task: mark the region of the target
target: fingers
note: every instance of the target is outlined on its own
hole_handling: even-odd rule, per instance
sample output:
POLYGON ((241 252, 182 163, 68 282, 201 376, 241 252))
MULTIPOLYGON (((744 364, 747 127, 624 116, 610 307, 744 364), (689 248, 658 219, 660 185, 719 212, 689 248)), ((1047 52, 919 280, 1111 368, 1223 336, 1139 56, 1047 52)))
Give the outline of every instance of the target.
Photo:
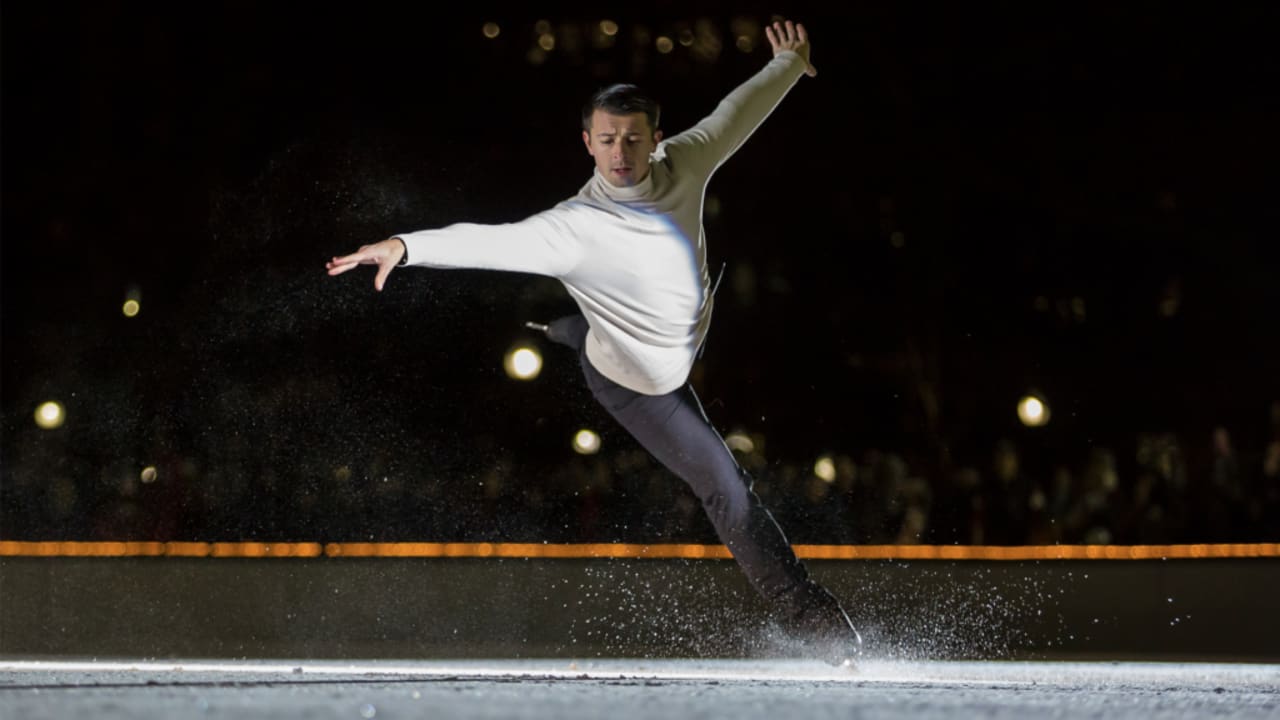
POLYGON ((383 290, 387 278, 396 265, 395 262, 384 262, 380 264, 374 280, 375 289, 380 292, 383 290))
POLYGON ((782 44, 783 49, 793 49, 797 45, 806 42, 806 37, 801 26, 797 35, 797 25, 788 19, 787 21, 777 21, 766 27, 766 34, 774 48, 782 44))
POLYGON ((326 264, 328 275, 333 276, 339 275, 348 271, 358 266, 358 262, 339 263, 335 257, 335 260, 326 264))
POLYGON ((809 41, 807 32, 802 24, 788 20, 784 21, 777 21, 765 26, 765 33, 775 53, 782 50, 794 50, 802 46, 807 45, 809 41))
POLYGON ((375 246, 362 246, 357 252, 345 256, 335 257, 325 264, 330 276, 342 274, 361 264, 376 264, 381 262, 381 254, 375 246))
POLYGON ((809 38, 806 30, 802 24, 787 20, 785 21, 776 21, 765 28, 766 34, 775 55, 784 50, 793 50, 799 52, 806 62, 807 66, 804 73, 810 77, 816 77, 817 71, 808 60, 809 55, 808 50, 809 38))
POLYGON ((362 264, 372 264, 377 263, 379 267, 374 280, 375 288, 380 292, 384 287, 388 276, 395 267, 398 259, 390 256, 372 257, 362 253, 358 253, 340 258, 336 257, 326 264, 327 274, 331 276, 337 276, 357 267, 362 264))
POLYGON ((363 246, 356 252, 349 255, 333 258, 325 264, 329 276, 337 276, 361 265, 373 264, 379 266, 374 281, 375 288, 380 291, 384 288, 387 277, 405 255, 404 242, 396 237, 376 244, 363 246))
POLYGON ((329 266, 366 263, 364 264, 372 264, 378 261, 375 253, 363 249, 355 253, 345 256, 335 257, 326 265, 329 266))

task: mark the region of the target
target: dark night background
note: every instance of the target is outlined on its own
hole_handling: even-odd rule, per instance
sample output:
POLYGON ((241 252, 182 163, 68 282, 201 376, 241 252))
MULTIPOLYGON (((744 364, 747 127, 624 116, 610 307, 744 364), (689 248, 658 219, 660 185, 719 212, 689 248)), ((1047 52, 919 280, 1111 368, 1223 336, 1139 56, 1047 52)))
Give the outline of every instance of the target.
POLYGON ((542 342, 546 368, 531 384, 507 380, 500 361, 516 341, 539 341, 521 327, 574 309, 556 281, 528 276, 418 269, 396 272, 379 296, 368 269, 331 280, 322 271, 327 258, 399 232, 454 223, 515 221, 574 194, 592 170, 576 128, 581 100, 606 81, 637 80, 661 100, 668 135, 690 126, 770 57, 759 25, 778 12, 808 25, 818 78, 805 78, 712 183, 706 226, 713 271, 727 262, 706 354, 692 378, 715 425, 753 436, 756 450, 739 454, 792 539, 801 542, 1162 542, 1276 540, 1280 535, 1280 374, 1277 370, 1280 11, 1273 3, 870 3, 836 11, 819 4, 705 3, 463 5, 171 3, 7 3, 3 10, 3 344, 0 539, 710 541, 693 496, 657 467, 594 406, 569 355, 542 342), (1053 413, 1047 427, 1023 428, 1014 407, 1027 392, 1040 393, 1053 413), (66 406, 66 424, 44 431, 32 421, 36 406, 53 398, 66 406), (600 455, 575 456, 568 441, 583 426, 602 434, 600 455), (833 482, 813 477, 814 460, 826 454, 837 471, 833 482), (539 55, 537 21, 546 20, 557 46, 539 55), (137 318, 120 313, 126 297, 141 298, 137 318), (605 17, 620 25, 611 43, 598 29, 605 17), (660 35, 676 41, 668 55, 654 50, 660 35))

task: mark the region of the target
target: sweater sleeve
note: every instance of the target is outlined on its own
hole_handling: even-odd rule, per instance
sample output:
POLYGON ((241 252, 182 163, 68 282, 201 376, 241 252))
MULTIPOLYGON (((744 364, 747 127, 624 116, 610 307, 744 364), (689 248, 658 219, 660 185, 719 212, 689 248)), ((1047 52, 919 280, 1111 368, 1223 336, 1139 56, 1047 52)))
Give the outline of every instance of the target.
POLYGON ((560 278, 575 267, 581 255, 581 244, 573 228, 572 211, 563 204, 515 223, 485 225, 470 223, 459 223, 441 228, 394 235, 403 241, 407 250, 404 264, 451 269, 469 268, 531 273, 560 278))
POLYGON ((784 51, 775 56, 765 67, 726 96, 712 113, 692 127, 667 141, 667 152, 676 154, 681 162, 699 168, 709 175, 733 154, 765 120, 803 73, 806 67, 804 60, 794 51, 784 51))

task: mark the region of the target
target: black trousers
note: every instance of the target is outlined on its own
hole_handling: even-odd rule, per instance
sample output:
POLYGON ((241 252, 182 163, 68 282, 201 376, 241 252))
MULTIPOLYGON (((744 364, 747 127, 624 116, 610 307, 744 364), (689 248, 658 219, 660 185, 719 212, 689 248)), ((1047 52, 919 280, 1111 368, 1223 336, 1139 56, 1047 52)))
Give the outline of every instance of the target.
POLYGON ((590 363, 584 350, 588 326, 584 316, 576 315, 557 320, 547 329, 550 339, 577 349, 585 379, 596 400, 653 456, 694 490, 721 541, 725 544, 755 590, 782 616, 793 616, 816 603, 824 605, 831 603, 830 596, 809 579, 806 569, 796 557, 780 527, 752 490, 752 481, 710 423, 689 383, 667 394, 653 396, 632 391, 603 376, 590 363))

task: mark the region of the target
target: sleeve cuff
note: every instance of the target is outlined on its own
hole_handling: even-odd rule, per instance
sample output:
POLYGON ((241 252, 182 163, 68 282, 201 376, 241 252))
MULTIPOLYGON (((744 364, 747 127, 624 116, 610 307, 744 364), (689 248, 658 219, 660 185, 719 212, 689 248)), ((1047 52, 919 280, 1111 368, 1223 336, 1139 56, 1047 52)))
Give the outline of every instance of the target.
POLYGON ((774 59, 785 59, 789 62, 797 66, 802 73, 807 66, 805 61, 795 50, 783 50, 774 55, 774 59))

